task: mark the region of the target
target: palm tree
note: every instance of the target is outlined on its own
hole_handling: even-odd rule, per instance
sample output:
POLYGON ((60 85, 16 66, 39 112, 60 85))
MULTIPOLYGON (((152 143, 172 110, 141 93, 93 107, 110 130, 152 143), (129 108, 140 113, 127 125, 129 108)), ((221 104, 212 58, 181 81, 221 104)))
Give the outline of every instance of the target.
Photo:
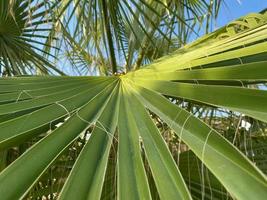
MULTIPOLYGON (((22 148, 23 154, 10 163, 1 162, 0 169, 4 168, 0 175, 0 193, 2 199, 40 199, 45 195, 49 199, 178 199, 265 199, 267 192, 267 178, 260 169, 226 137, 196 116, 203 108, 211 110, 223 109, 232 115, 241 113, 240 122, 245 116, 259 123, 267 123, 267 92, 258 84, 265 84, 267 77, 266 66, 267 40, 267 12, 248 15, 187 45, 188 36, 183 36, 178 44, 179 49, 163 57, 171 49, 147 51, 155 44, 158 48, 164 44, 169 47, 174 45, 166 37, 172 29, 169 22, 165 24, 169 29, 163 33, 162 22, 177 16, 174 12, 177 7, 172 1, 159 1, 159 5, 148 1, 131 1, 130 5, 136 6, 133 12, 122 9, 121 4, 128 1, 75 1, 71 14, 67 14, 71 1, 56 1, 50 9, 55 19, 49 30, 49 37, 56 37, 59 31, 63 37, 57 40, 56 46, 66 42, 70 55, 69 59, 74 65, 77 58, 90 65, 94 59, 101 73, 112 76, 51 76, 5 77, 0 79, 0 146, 3 159, 11 147, 22 148), (122 16, 122 12, 136 16, 143 15, 142 19, 148 20, 144 11, 139 10, 140 5, 152 12, 153 23, 139 20, 125 21, 128 15, 122 16), (173 155, 165 141, 163 130, 167 130, 176 140, 174 145, 177 149, 177 155, 173 155), (79 22, 74 29, 64 28, 73 20, 79 22), (134 36, 130 29, 137 30, 136 26, 142 30, 140 37, 134 36), (126 64, 119 66, 120 52, 126 64), (62 160, 68 169, 62 171, 62 160), (99 27, 95 25, 98 18, 101 20, 99 27), (132 41, 139 43, 139 47, 133 46, 132 41), (103 18, 96 17, 99 13, 103 13, 103 18), (83 32, 84 26, 92 26, 83 32), (90 46, 98 46, 94 52, 90 46), (72 17, 76 12, 76 20, 72 17), (82 38, 87 38, 84 44, 82 38), (161 42, 153 44, 154 40, 161 42)), ((19 70, 15 74, 15 67, 34 66, 39 54, 28 55, 26 50, 22 49, 22 58, 8 56, 1 53, 1 64, 10 75, 25 74, 19 70), (27 57, 25 63, 20 65, 23 56, 27 57)), ((203 1, 186 1, 181 9, 198 10, 203 1)), ((193 29, 184 20, 173 20, 174 27, 179 26, 186 32, 193 29)), ((0 39, 8 37, 28 43, 21 35, 7 34, 0 32, 0 39)), ((1 52, 14 51, 13 42, 1 48, 1 52)), ((15 5, 18 0, 14 3, 2 3, 4 10, 9 13, 7 7, 15 5)), ((48 69, 57 69, 51 64, 42 66, 48 69)), ((52 43, 47 40, 41 44, 52 47, 52 43)), ((216 119, 217 115, 207 114, 207 118, 216 119)), ((218 1, 214 4, 205 6, 210 10, 218 1)), ((14 18, 9 14, 13 25, 14 18)), ((32 45, 30 49, 36 48, 32 45)))
POLYGON ((149 62, 185 44, 193 34, 197 34, 194 29, 198 26, 206 24, 208 29, 213 19, 217 17, 217 14, 220 7, 221 1, 211 1, 209 4, 204 1, 172 2, 134 0, 128 1, 109 1, 109 2, 97 0, 91 1, 88 0, 40 1, 13 0, 0 2, 2 11, 0 28, 2 45, 0 54, 2 59, 1 64, 4 71, 9 75, 15 75, 35 73, 35 69, 44 74, 56 72, 62 75, 62 70, 51 65, 51 61, 56 62, 57 58, 61 56, 59 51, 64 46, 63 57, 67 55, 74 69, 78 67, 78 73, 88 70, 88 67, 95 65, 102 75, 109 75, 114 72, 123 70, 128 71, 134 68, 139 68, 141 64, 149 62), (20 48, 20 53, 13 51, 20 48))

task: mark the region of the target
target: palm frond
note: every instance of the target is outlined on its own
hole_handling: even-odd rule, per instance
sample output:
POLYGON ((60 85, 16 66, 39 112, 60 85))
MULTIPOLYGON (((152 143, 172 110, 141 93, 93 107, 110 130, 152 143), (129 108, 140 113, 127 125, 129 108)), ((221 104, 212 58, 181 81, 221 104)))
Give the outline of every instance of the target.
MULTIPOLYGON (((259 88, 250 88, 251 84, 266 83, 267 77, 265 71, 267 47, 267 26, 266 22, 227 37, 212 37, 207 40, 203 38, 191 45, 186 46, 171 55, 167 56, 148 66, 126 74, 107 77, 21 77, 0 79, 0 149, 4 150, 43 134, 42 138, 0 173, 0 194, 2 199, 18 199, 26 196, 31 189, 72 143, 82 136, 88 135, 76 161, 62 189, 51 194, 61 199, 99 199, 105 195, 104 185, 108 180, 111 188, 107 191, 116 191, 113 197, 121 199, 150 199, 157 193, 161 199, 188 199, 213 198, 221 194, 220 198, 228 198, 227 192, 233 199, 265 199, 267 192, 267 180, 262 171, 220 133, 185 109, 171 101, 171 96, 241 113, 266 123, 267 92, 259 88), (179 153, 177 166, 153 117, 154 115, 161 119, 193 153, 193 158, 198 158, 202 163, 201 174, 203 187, 199 188, 199 176, 192 177, 193 185, 189 186, 183 165, 183 154, 179 153), (205 176, 210 178, 213 192, 205 191, 205 176), (111 155, 118 161, 111 168, 108 161, 111 155), (152 195, 153 188, 147 180, 153 180, 156 190, 152 195), (220 183, 225 189, 219 190, 220 183), (107 172, 116 168, 116 172, 107 172), (110 179, 106 175, 113 174, 110 179)), ((211 35, 222 34, 221 29, 211 35)))
POLYGON ((50 12, 55 7, 56 3, 50 3, 46 1, 40 3, 30 0, 14 0, 10 1, 1 1, 0 6, 1 13, 0 16, 0 59, 1 75, 8 75, 36 74, 36 72, 46 74, 51 70, 62 75, 63 73, 51 64, 50 60, 45 58, 44 56, 54 58, 54 57, 50 52, 46 50, 47 47, 54 48, 51 42, 50 44, 44 42, 48 40, 53 41, 55 38, 49 36, 49 32, 51 31, 51 22, 53 22, 53 17, 50 12))
MULTIPOLYGON (((176 49, 186 44, 189 40, 192 34, 197 35, 197 27, 205 23, 209 26, 219 10, 220 6, 223 1, 210 1, 210 4, 205 1, 187 1, 183 2, 177 1, 163 1, 159 0, 155 1, 134 0, 128 1, 124 0, 120 1, 114 0, 108 2, 96 0, 92 1, 84 0, 80 0, 74 1, 66 0, 60 2, 57 7, 58 18, 63 22, 61 28, 63 35, 63 40, 71 40, 70 47, 75 51, 77 46, 82 46, 87 55, 83 53, 79 58, 85 61, 83 66, 91 67, 92 63, 96 63, 99 68, 103 67, 103 63, 108 64, 105 71, 113 72, 129 71, 133 69, 138 68, 145 63, 151 62, 161 56, 164 49, 164 54, 168 53, 175 47, 176 49), (207 19, 207 13, 210 13, 207 19), (67 31, 64 27, 68 27, 67 31), (162 48, 163 44, 166 47, 162 48)), ((68 58, 75 61, 77 56, 68 58)))

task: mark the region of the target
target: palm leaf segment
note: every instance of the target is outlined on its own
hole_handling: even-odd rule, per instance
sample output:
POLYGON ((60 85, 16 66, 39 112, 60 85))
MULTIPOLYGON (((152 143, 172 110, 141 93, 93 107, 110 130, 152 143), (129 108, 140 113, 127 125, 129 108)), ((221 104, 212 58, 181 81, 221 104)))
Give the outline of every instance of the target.
POLYGON ((37 4, 36 1, 28 0, 11 0, 9 1, 0 1, 0 60, 1 74, 6 75, 4 74, 10 75, 31 74, 35 73, 37 68, 42 73, 48 74, 48 68, 52 69, 53 72, 62 73, 49 62, 44 56, 48 57, 53 55, 49 53, 51 48, 53 48, 52 44, 53 38, 48 35, 51 30, 51 26, 50 22, 54 19, 49 13, 49 10, 51 10, 55 7, 56 3, 50 3, 46 1, 37 4))
POLYGON ((33 146, 0 174, 0 194, 2 199, 18 199, 26 195, 29 190, 38 179, 58 156, 78 137, 91 127, 92 131, 89 139, 82 150, 60 194, 59 199, 100 199, 110 152, 114 141, 118 141, 117 156, 117 191, 119 199, 151 199, 151 194, 141 152, 143 147, 160 199, 192 199, 191 195, 182 176, 150 114, 151 112, 159 116, 196 155, 223 185, 232 197, 239 199, 265 199, 267 192, 267 184, 266 177, 237 149, 216 131, 190 113, 171 102, 164 95, 187 99, 239 112, 267 123, 267 92, 259 89, 248 89, 249 84, 266 82, 267 76, 266 66, 267 42, 267 26, 266 22, 225 37, 227 31, 220 30, 178 51, 174 54, 163 58, 157 62, 137 71, 125 75, 110 77, 41 77, 1 78, 0 83, 0 113, 1 117, 0 130, 0 148, 4 149, 48 131, 52 127, 60 121, 65 122, 33 146), (224 34, 222 39, 218 39, 219 34, 224 34))

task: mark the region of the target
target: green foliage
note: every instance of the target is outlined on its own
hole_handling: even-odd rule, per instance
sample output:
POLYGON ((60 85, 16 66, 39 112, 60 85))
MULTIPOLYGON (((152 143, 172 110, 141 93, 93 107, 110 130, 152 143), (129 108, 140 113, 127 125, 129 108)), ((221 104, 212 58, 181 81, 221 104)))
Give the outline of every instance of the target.
POLYGON ((206 24, 208 33, 212 24, 211 22, 215 19, 223 1, 204 1, 188 0, 184 2, 165 0, 113 0, 109 1, 97 0, 61 0, 57 6, 57 14, 58 18, 62 19, 58 31, 62 33, 62 42, 58 43, 58 47, 67 42, 67 52, 68 58, 74 69, 80 74, 88 73, 92 68, 96 68, 101 75, 109 75, 115 72, 128 71, 139 68, 142 64, 149 63, 158 58, 171 52, 187 43, 189 39, 197 35, 197 29, 206 24))
MULTIPOLYGON (((184 99, 191 103, 207 105, 237 112, 266 123, 267 91, 251 87, 259 83, 265 83, 267 76, 266 72, 267 34, 267 24, 262 22, 228 37, 204 37, 192 44, 180 49, 176 52, 138 70, 126 74, 107 77, 54 77, 50 76, 12 77, 0 79, 0 148, 4 153, 7 149, 38 137, 42 137, 0 173, 0 194, 2 199, 36 198, 36 194, 31 188, 38 190, 37 184, 48 184, 39 190, 48 199, 56 198, 61 199, 158 199, 227 199, 229 196, 234 199, 265 199, 267 192, 267 180, 262 171, 235 146, 219 132, 190 112, 183 108, 183 104, 176 104, 171 98, 184 99), (179 139, 179 152, 181 144, 186 147, 183 153, 178 152, 177 164, 162 135, 160 121, 179 139), (70 169, 63 180, 52 167, 67 159, 66 151, 73 147, 78 155, 73 157, 70 169), (48 183, 44 183, 43 178, 50 173, 52 177, 48 183), (53 182, 60 190, 53 190, 53 182), (195 169, 201 164, 200 170, 195 169)), ((211 35, 221 34, 221 29, 211 35)), ((255 161, 260 167, 260 160, 255 161)), ((251 154, 252 160, 257 158, 251 154)))
POLYGON ((53 9, 54 5, 45 1, 41 3, 37 3, 31 0, 11 0, 9 1, 1 1, 0 6, 0 60, 1 74, 11 76, 11 75, 32 74, 36 74, 36 69, 38 69, 38 73, 48 74, 50 68, 51 70, 60 74, 64 74, 51 64, 44 56, 52 56, 47 49, 53 48, 52 43, 54 38, 49 36, 49 32, 51 31, 51 23, 54 17, 49 14, 49 10, 53 9))

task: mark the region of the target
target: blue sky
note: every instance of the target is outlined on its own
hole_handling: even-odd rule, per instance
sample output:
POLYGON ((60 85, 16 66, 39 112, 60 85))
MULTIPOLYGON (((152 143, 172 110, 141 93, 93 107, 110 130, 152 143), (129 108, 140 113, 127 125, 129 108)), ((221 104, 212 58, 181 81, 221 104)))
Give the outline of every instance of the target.
POLYGON ((228 7, 224 6, 223 6, 218 18, 217 23, 217 27, 220 27, 240 17, 252 12, 259 12, 264 9, 267 8, 267 0, 224 0, 228 7))

